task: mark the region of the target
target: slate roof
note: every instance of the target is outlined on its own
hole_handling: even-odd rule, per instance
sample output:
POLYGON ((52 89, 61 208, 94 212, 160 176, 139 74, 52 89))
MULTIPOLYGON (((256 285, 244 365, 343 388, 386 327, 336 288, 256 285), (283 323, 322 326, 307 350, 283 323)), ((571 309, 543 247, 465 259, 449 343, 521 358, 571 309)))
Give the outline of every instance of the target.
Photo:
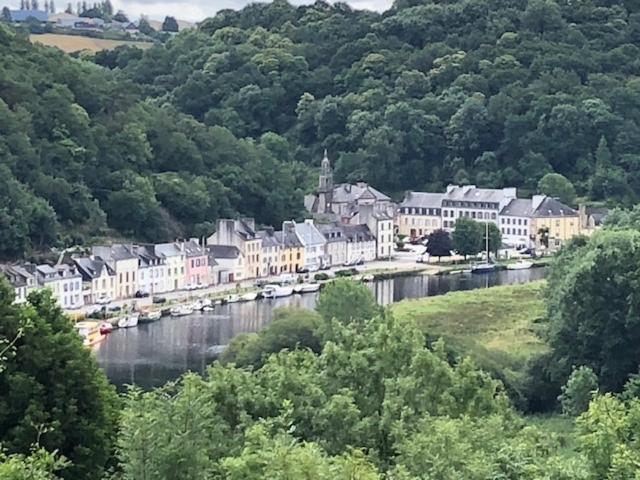
POLYGON ((356 184, 338 184, 334 186, 332 197, 332 202, 339 203, 347 203, 354 202, 358 199, 364 196, 371 195, 377 200, 385 200, 390 201, 390 198, 378 190, 363 182, 359 182, 356 184))
POLYGON ((256 236, 262 240, 262 247, 277 247, 281 245, 281 243, 273 230, 261 230, 256 232, 256 236))
POLYGON ((0 273, 4 274, 14 288, 24 287, 28 285, 28 279, 34 276, 22 267, 17 265, 0 265, 0 273))
POLYGON ((232 259, 236 258, 240 255, 240 251, 236 246, 220 245, 208 245, 207 248, 208 253, 214 257, 212 258, 227 259, 232 259))
POLYGON ((501 216, 528 217, 533 216, 532 199, 513 199, 510 203, 505 206, 500 213, 501 216))
POLYGON ((505 198, 505 192, 501 189, 489 189, 477 188, 472 185, 459 186, 457 185, 448 185, 447 191, 444 195, 444 199, 456 201, 471 201, 480 202, 501 203, 499 202, 505 198))
POLYGON ((319 231, 314 224, 304 222, 302 223, 295 223, 295 230, 297 234, 300 238, 304 246, 317 245, 322 245, 326 243, 325 237, 319 231))
POLYGON ((88 257, 80 257, 73 259, 76 266, 84 281, 91 281, 92 279, 100 277, 105 269, 109 275, 115 275, 115 273, 111 267, 107 263, 100 259, 92 259, 88 257))
POLYGON ((156 255, 162 256, 166 258, 169 257, 178 256, 182 254, 182 252, 178 246, 172 242, 167 243, 163 243, 154 245, 154 250, 156 255))
POLYGON ((558 200, 550 197, 546 197, 535 211, 533 216, 538 218, 549 217, 576 216, 578 216, 578 212, 570 207, 562 203, 558 200))
POLYGON ((413 192, 407 192, 403 201, 399 206, 402 207, 425 208, 441 208, 445 194, 441 193, 413 192))
POLYGON ((349 242, 356 242, 375 241, 375 237, 374 237, 367 225, 345 225, 342 227, 346 237, 349 242))
POLYGON ((283 245, 287 248, 299 248, 303 247, 303 245, 298 237, 295 232, 290 232, 276 231, 274 235, 275 235, 279 243, 283 245))
POLYGON ((500 213, 501 216, 530 217, 531 218, 550 218, 568 216, 578 216, 578 212, 570 207, 562 203, 558 200, 547 196, 534 208, 534 203, 532 199, 515 199, 505 206, 500 213))
POLYGON ((187 257, 193 257, 206 255, 205 250, 194 240, 190 240, 184 243, 184 250, 187 257))
POLYGON ((347 240, 342 225, 338 223, 332 223, 328 224, 321 224, 317 225, 318 230, 323 234, 325 238, 328 243, 333 243, 344 242, 347 240))

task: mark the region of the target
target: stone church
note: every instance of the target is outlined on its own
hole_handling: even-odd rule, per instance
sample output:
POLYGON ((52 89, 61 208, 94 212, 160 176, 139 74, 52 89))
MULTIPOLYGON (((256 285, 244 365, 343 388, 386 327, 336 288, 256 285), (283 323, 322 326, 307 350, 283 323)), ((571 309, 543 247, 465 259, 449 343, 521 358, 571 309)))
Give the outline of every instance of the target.
POLYGON ((356 215, 362 210, 371 210, 376 213, 385 214, 393 219, 395 205, 391 198, 372 187, 365 182, 334 184, 331 165, 325 149, 324 157, 321 162, 321 166, 317 190, 312 194, 305 196, 305 208, 315 216, 338 220, 349 223, 348 219, 356 215))

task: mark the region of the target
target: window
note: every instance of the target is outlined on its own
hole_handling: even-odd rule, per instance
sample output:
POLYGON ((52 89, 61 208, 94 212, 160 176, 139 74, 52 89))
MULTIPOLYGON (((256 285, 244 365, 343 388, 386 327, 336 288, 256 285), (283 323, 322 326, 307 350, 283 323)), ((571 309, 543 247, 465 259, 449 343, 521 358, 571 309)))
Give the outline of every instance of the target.
POLYGON ((505 229, 503 226, 501 229, 501 233, 504 234, 505 234, 505 229))
POLYGON ((496 218, 496 214, 495 212, 491 214, 491 219, 495 220, 496 218))
POLYGON ((63 286, 64 293, 65 292, 69 291, 68 290, 69 285, 65 283, 63 286))

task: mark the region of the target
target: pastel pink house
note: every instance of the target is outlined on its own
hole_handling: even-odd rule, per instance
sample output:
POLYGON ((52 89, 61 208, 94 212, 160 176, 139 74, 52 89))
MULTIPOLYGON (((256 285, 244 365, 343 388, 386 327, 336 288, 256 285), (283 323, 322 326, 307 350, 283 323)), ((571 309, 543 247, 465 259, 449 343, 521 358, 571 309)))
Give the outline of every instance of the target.
POLYGON ((201 247, 196 240, 192 239, 181 244, 185 254, 185 281, 187 285, 201 285, 203 286, 211 284, 209 264, 208 261, 208 254, 205 248, 201 247))

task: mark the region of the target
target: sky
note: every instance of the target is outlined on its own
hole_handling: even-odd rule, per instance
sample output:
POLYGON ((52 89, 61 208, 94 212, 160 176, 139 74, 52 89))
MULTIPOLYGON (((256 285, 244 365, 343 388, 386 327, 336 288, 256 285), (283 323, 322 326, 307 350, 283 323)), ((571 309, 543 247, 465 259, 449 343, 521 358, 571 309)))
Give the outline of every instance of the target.
MULTIPOLYGON (((142 14, 154 19, 163 19, 167 14, 180 19, 196 22, 213 15, 219 10, 228 8, 239 9, 252 1, 250 0, 131 0, 111 0, 115 10, 121 9, 127 13, 131 19, 137 18, 142 14)), ((353 8, 383 11, 391 6, 392 0, 346 0, 353 8)), ((64 10, 69 0, 55 0, 55 4, 58 11, 64 10)), ((10 8, 17 8, 21 0, 9 0, 7 3, 10 8)), ((312 0, 289 0, 294 4, 312 3, 312 0)), ((74 7, 78 0, 72 0, 71 2, 74 7)), ((39 0, 42 6, 45 0, 39 0)), ((0 0, 0 5, 6 3, 0 0)), ((92 0, 87 0, 87 3, 92 3, 92 0)))

